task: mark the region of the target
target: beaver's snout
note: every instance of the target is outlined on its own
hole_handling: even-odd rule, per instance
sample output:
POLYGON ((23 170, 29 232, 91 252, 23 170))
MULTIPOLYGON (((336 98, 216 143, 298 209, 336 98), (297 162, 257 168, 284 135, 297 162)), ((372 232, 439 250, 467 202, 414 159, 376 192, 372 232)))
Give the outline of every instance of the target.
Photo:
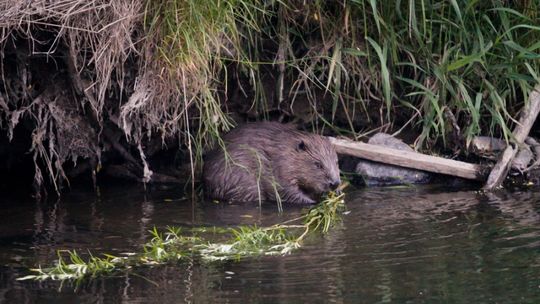
POLYGON ((338 180, 331 181, 328 186, 329 186, 330 191, 331 190, 336 190, 339 186, 341 183, 341 182, 338 178, 338 180))

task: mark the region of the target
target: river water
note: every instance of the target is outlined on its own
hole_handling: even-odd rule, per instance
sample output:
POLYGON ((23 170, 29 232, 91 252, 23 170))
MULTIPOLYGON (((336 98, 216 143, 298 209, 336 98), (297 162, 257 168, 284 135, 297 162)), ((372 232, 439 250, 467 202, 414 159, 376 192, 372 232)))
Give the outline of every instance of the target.
POLYGON ((540 190, 482 193, 473 190, 445 189, 441 186, 356 189, 346 189, 347 214, 343 214, 343 221, 326 235, 317 235, 308 239, 304 247, 288 256, 261 257, 218 263, 202 263, 196 259, 174 265, 141 267, 107 277, 73 283, 18 281, 14 279, 29 274, 28 268, 52 265, 58 249, 76 249, 80 252, 119 254, 141 250, 141 245, 149 239, 148 230, 155 226, 233 226, 241 224, 272 225, 303 214, 302 208, 285 206, 281 215, 275 206, 220 205, 209 202, 195 202, 184 196, 182 189, 166 188, 143 189, 138 186, 117 186, 97 191, 74 189, 57 201, 37 203, 31 200, 7 196, 0 197, 0 303, 7 303, 540 303, 540 190))

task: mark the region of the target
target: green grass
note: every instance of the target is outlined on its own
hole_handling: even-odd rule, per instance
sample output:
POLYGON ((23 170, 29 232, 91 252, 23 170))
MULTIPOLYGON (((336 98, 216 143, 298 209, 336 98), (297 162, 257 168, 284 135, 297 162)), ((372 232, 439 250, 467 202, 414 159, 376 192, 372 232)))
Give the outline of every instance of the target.
MULTIPOLYGON (((438 141, 445 143, 450 129, 447 112, 455 117, 466 144, 477 134, 500 136, 509 140, 515 117, 539 77, 540 20, 536 12, 540 5, 533 1, 515 1, 511 6, 502 1, 435 0, 383 1, 357 1, 313 1, 302 3, 291 1, 262 2, 222 1, 201 5, 197 2, 187 1, 182 5, 190 7, 191 14, 181 24, 172 22, 165 40, 168 54, 176 54, 170 62, 197 61, 197 66, 210 67, 201 71, 206 79, 224 79, 215 66, 224 67, 223 62, 236 62, 241 75, 249 79, 254 95, 253 106, 261 105, 262 117, 268 107, 262 84, 260 65, 273 65, 279 73, 275 97, 294 103, 299 95, 305 96, 322 124, 338 129, 335 119, 337 110, 344 110, 349 131, 356 135, 355 122, 360 116, 379 111, 384 114, 373 125, 408 120, 419 131, 418 146, 431 146, 438 141), (276 42, 275 49, 263 50, 261 46, 266 39, 276 42), (216 49, 233 49, 235 56, 216 55, 216 49), (320 100, 321 92, 328 96, 326 105, 320 100), (225 32, 228 38, 224 39, 217 32, 225 32)), ((206 93, 208 100, 200 104, 201 112, 199 130, 217 137, 222 127, 229 126, 214 94, 206 93)), ((168 7, 165 12, 175 12, 168 7)))
MULTIPOLYGON (((500 136, 507 139, 511 137, 510 130, 515 124, 515 117, 534 86, 539 81, 540 61, 540 19, 537 12, 540 5, 534 1, 514 1, 511 5, 503 1, 470 1, 466 0, 438 1, 420 0, 398 1, 357 0, 342 2, 314 1, 302 8, 306 22, 300 24, 286 17, 299 16, 291 11, 284 16, 290 44, 309 49, 299 57, 300 63, 292 61, 288 67, 301 72, 290 77, 307 80, 306 90, 324 89, 331 95, 331 112, 324 112, 320 102, 315 110, 319 111, 329 125, 333 125, 336 108, 344 109, 349 120, 357 119, 360 114, 356 109, 371 113, 380 111, 380 122, 373 121, 372 128, 379 124, 409 121, 420 133, 416 145, 430 147, 438 141, 444 143, 450 131, 447 112, 455 117, 463 139, 467 143, 477 134, 500 136), (305 40, 306 36, 314 37, 318 44, 314 45, 305 40)), ((358 131, 351 127, 353 135, 358 131)), ((318 96, 313 92, 307 96, 318 96)))

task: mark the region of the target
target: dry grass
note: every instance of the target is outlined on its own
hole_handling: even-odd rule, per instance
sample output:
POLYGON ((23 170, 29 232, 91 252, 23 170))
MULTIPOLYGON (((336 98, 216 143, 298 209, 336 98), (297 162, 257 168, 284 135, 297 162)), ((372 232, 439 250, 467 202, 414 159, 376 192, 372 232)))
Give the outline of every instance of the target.
MULTIPOLYGON (((164 138, 177 136, 188 144, 193 161, 193 144, 198 144, 197 152, 202 151, 199 145, 204 145, 209 133, 216 135, 232 126, 231 122, 221 109, 216 93, 217 76, 220 70, 220 62, 214 58, 221 50, 224 41, 239 44, 237 33, 232 29, 233 36, 226 36, 228 32, 221 31, 224 24, 235 25, 237 10, 231 3, 227 7, 213 6, 212 2, 198 7, 196 2, 178 1, 157 2, 136 0, 116 1, 34 1, 30 4, 20 1, 5 1, 0 4, 0 42, 6 43, 13 37, 21 35, 29 41, 32 55, 38 55, 36 46, 46 43, 49 49, 39 55, 49 56, 65 54, 72 84, 80 96, 72 101, 80 104, 80 109, 90 109, 91 113, 84 114, 96 132, 100 133, 106 120, 114 123, 123 130, 126 138, 136 146, 156 135, 164 138), (53 35, 54 40, 45 42, 34 36, 37 29, 45 29, 53 35), (195 12, 190 18, 184 18, 185 10, 195 12), (194 116, 202 121, 197 129, 197 118, 193 124, 194 116), (194 129, 200 133, 191 134, 194 129), (218 15, 213 19, 211 13, 218 15)), ((88 157, 84 154, 63 155, 58 136, 59 130, 72 128, 69 117, 65 116, 53 121, 54 112, 47 105, 53 101, 41 99, 25 98, 21 107, 17 100, 7 109, 10 134, 24 114, 32 117, 37 124, 32 139, 34 160, 41 159, 54 185, 65 176, 61 165, 69 158, 88 157)), ((36 180, 40 185, 43 177, 36 161, 36 180)), ((99 138, 95 136, 88 146, 98 146, 99 138)), ((147 168, 144 153, 141 149, 140 159, 147 168)))
MULTIPOLYGON (((105 105, 112 90, 116 90, 119 97, 124 93, 127 73, 124 68, 133 52, 139 54, 141 50, 136 33, 141 30, 142 8, 141 1, 27 1, 8 0, 0 3, 0 42, 8 43, 13 39, 27 38, 30 55, 52 58, 64 55, 71 66, 71 75, 74 86, 83 97, 58 102, 58 99, 70 98, 63 92, 70 86, 64 82, 65 87, 51 88, 38 97, 32 99, 30 94, 21 100, 10 100, 12 111, 7 113, 11 133, 19 121, 12 118, 29 116, 36 124, 32 137, 32 150, 36 164, 36 182, 39 187, 43 180, 40 166, 36 163, 39 158, 45 165, 47 173, 58 192, 58 182, 65 179, 62 163, 70 159, 96 157, 100 156, 98 136, 87 135, 88 142, 81 144, 94 151, 89 154, 76 149, 68 151, 73 145, 74 140, 66 140, 66 136, 75 139, 82 139, 77 127, 83 129, 83 140, 85 133, 100 133, 106 112, 105 105), (48 32, 52 38, 45 42, 36 34, 40 29, 48 32), (90 109, 91 113, 83 115, 80 110, 69 113, 69 108, 90 109), (97 127, 92 128, 88 126, 89 122, 97 127)), ((10 92, 6 87, 6 96, 10 92)))

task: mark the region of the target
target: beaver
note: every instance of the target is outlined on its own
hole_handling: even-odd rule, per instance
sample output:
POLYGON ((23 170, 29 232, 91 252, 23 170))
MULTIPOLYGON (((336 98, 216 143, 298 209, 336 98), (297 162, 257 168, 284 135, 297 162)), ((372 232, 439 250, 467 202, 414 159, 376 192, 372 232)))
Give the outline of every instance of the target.
POLYGON ((209 153, 206 157, 203 168, 203 180, 206 195, 213 199, 228 201, 277 201, 302 204, 314 204, 326 192, 337 189, 341 182, 336 151, 328 139, 318 135, 299 131, 293 125, 274 122, 247 123, 232 130, 223 137, 224 149, 219 147, 209 153))

